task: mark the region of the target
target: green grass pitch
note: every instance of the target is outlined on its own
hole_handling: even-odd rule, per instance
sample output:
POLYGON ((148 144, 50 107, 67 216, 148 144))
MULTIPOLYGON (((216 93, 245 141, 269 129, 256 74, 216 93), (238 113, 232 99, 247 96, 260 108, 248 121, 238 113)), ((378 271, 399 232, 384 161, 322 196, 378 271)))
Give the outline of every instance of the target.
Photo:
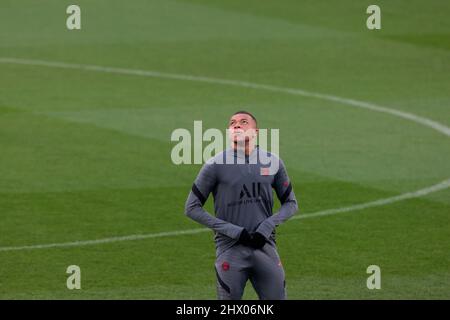
MULTIPOLYGON (((2 248, 92 240, 132 235, 188 230, 201 227, 184 216, 184 203, 200 165, 176 166, 170 161, 170 133, 177 128, 193 128, 193 120, 203 120, 203 128, 224 128, 231 113, 243 108, 254 113, 262 128, 280 128, 280 153, 286 164, 300 205, 300 215, 366 203, 428 188, 450 178, 450 137, 427 126, 395 115, 358 108, 342 102, 266 90, 213 83, 46 66, 35 63, 22 64, 0 61, 0 299, 215 299, 214 246, 211 232, 77 246, 2 251, 2 248), (75 264, 81 267, 81 290, 66 289, 66 267, 75 264)), ((0 59, 11 58, 151 71, 251 82, 352 99, 411 114, 450 126, 450 1, 375 1, 381 8, 381 30, 366 29, 367 8, 373 1, 351 1, 169 0, 135 1, 79 0, 82 30, 66 30, 66 9, 71 0, 1 0, 0 5, 0 59)), ((285 269, 289 299, 450 299, 450 189, 443 188, 435 192, 383 205, 326 216, 291 220, 278 228, 278 247, 285 269), (381 290, 369 290, 366 286, 368 265, 381 267, 381 290)), ((249 283, 243 298, 257 299, 249 283)), ((207 208, 212 212, 212 199, 207 200, 207 208)))

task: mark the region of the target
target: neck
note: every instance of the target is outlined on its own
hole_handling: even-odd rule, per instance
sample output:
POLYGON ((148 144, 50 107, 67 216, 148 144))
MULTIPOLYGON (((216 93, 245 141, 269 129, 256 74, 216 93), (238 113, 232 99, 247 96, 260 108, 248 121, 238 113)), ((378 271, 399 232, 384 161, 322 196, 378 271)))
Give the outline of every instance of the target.
POLYGON ((232 148, 235 150, 244 150, 246 156, 250 155, 255 148, 255 145, 253 140, 249 140, 251 141, 241 142, 243 143, 233 142, 232 144, 232 148))

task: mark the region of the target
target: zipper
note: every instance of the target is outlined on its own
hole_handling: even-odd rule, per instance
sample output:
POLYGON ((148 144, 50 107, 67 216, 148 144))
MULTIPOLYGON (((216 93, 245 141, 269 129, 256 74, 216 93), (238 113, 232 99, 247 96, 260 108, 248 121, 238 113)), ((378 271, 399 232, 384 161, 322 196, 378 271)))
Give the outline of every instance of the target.
POLYGON ((245 156, 245 161, 247 168, 247 173, 251 174, 249 173, 251 173, 249 161, 249 156, 245 156))

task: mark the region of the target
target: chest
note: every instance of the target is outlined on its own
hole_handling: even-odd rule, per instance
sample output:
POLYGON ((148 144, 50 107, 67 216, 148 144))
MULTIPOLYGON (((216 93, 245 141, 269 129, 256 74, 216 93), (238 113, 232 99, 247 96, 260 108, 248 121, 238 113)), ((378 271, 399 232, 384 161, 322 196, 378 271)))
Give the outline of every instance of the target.
POLYGON ((241 186, 245 184, 253 188, 253 185, 263 185, 270 188, 274 180, 274 176, 268 174, 261 165, 257 164, 242 164, 238 165, 224 165, 223 171, 220 169, 218 179, 219 184, 224 185, 231 187, 236 187, 241 186))

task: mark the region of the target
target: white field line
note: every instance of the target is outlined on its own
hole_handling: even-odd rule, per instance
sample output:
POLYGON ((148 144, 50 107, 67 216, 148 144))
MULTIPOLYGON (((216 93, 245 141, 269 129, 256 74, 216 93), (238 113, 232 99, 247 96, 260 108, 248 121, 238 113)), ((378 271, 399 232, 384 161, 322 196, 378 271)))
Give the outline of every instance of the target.
MULTIPOLYGON (((9 58, 4 58, 0 57, 0 63, 40 66, 68 69, 73 69, 111 73, 180 80, 203 82, 215 84, 227 85, 279 92, 327 100, 375 111, 389 114, 412 121, 431 128, 447 136, 450 136, 450 128, 435 121, 409 113, 365 102, 336 96, 310 92, 304 90, 280 87, 262 84, 258 84, 247 82, 206 77, 185 75, 142 70, 98 66, 36 60, 9 58)), ((156 233, 105 238, 101 239, 69 242, 22 246, 0 247, 0 252, 9 251, 28 250, 64 247, 74 247, 107 243, 165 237, 195 234, 209 231, 211 229, 201 228, 187 230, 156 233)), ((419 197, 448 188, 450 187, 450 178, 438 184, 415 191, 388 198, 373 201, 342 208, 331 209, 295 216, 291 219, 303 219, 331 215, 385 205, 400 201, 419 197)))
MULTIPOLYGON (((177 236, 196 234, 211 231, 209 228, 197 228, 195 229, 145 234, 140 234, 114 237, 92 240, 79 241, 33 245, 22 246, 0 247, 0 252, 10 251, 29 250, 54 248, 75 247, 100 244, 127 241, 128 241, 177 236)), ((446 188, 450 187, 450 178, 440 183, 426 188, 396 196, 356 205, 340 208, 324 210, 307 214, 300 214, 291 218, 291 220, 305 219, 332 215, 359 210, 390 204, 404 200, 420 197, 435 192, 446 189, 446 188)))
POLYGON ((379 112, 386 113, 415 122, 434 129, 450 137, 450 128, 435 121, 410 113, 389 108, 362 101, 340 97, 332 95, 311 92, 299 89, 281 87, 270 85, 253 83, 249 82, 198 76, 160 72, 156 71, 110 67, 69 63, 38 60, 23 59, 0 57, 0 63, 50 67, 65 69, 73 69, 108 73, 129 75, 169 79, 209 83, 214 84, 236 86, 290 94, 321 99, 340 103, 379 112))

